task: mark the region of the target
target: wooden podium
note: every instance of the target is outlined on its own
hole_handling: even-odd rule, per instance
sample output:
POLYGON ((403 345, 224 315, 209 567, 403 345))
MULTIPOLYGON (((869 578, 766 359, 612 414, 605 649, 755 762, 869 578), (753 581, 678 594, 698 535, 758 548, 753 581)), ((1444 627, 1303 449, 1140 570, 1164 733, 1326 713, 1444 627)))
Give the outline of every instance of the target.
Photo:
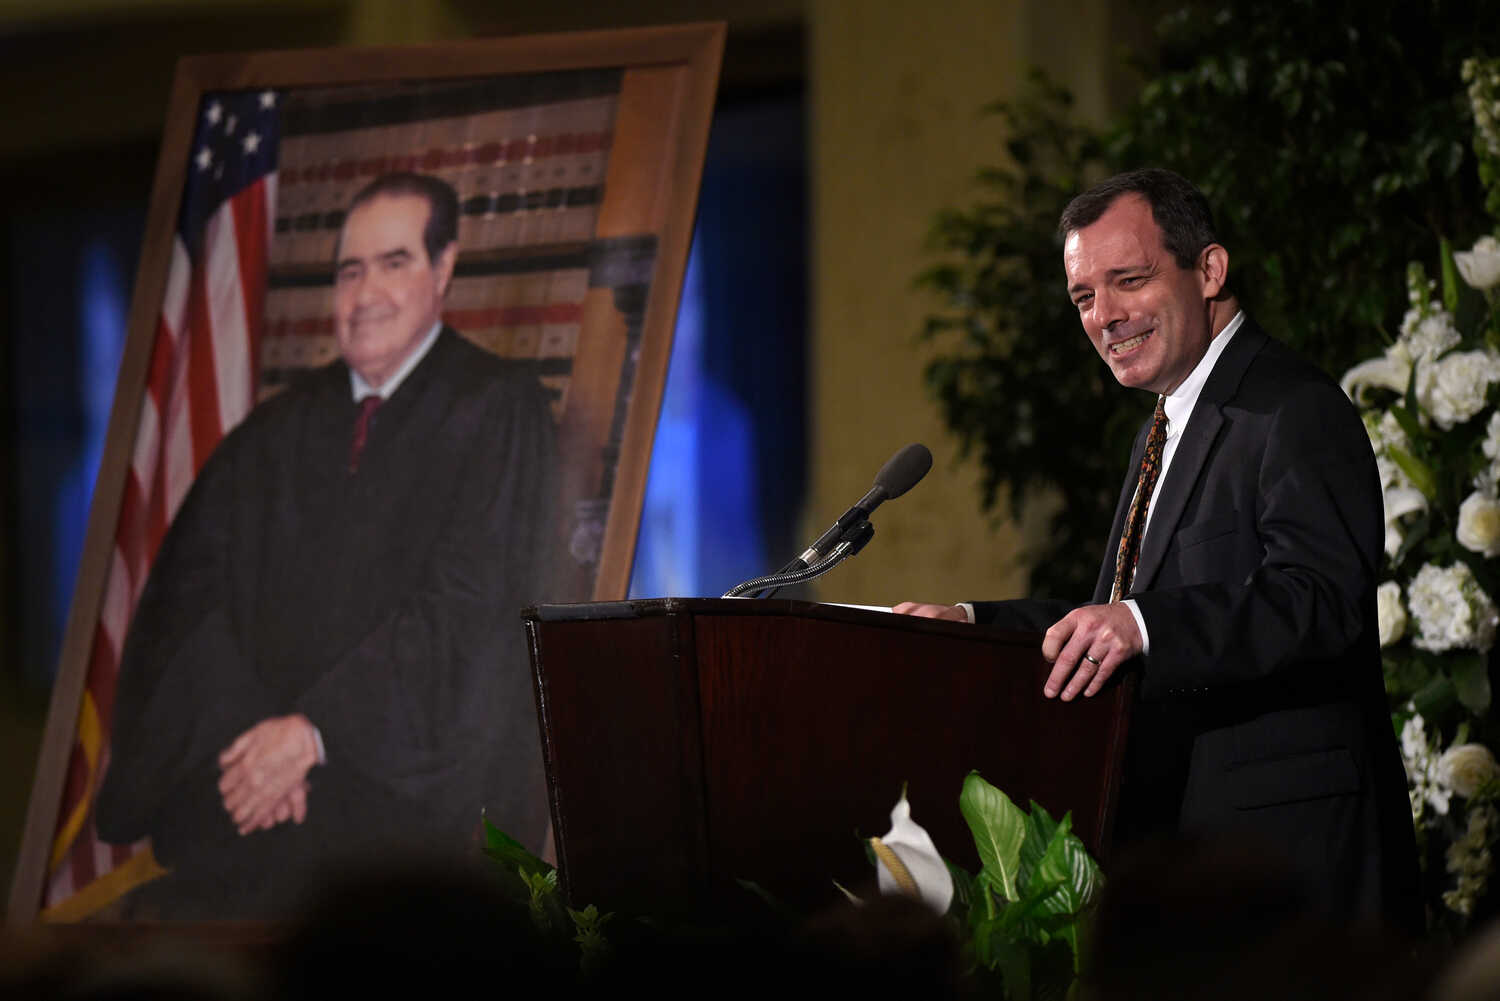
POLYGON ((787 902, 811 908, 837 899, 831 880, 857 888, 873 877, 858 837, 884 834, 904 782, 917 818, 945 856, 973 870, 979 863, 956 801, 966 773, 975 769, 1023 807, 1034 798, 1056 816, 1072 810, 1074 829, 1097 855, 1106 854, 1128 718, 1128 690, 1115 682, 1094 698, 1065 703, 1041 696, 1047 671, 1037 635, 844 607, 783 600, 660 599, 542 606, 525 610, 558 860, 568 899, 636 913, 685 912, 749 896, 734 880, 751 880, 787 902))

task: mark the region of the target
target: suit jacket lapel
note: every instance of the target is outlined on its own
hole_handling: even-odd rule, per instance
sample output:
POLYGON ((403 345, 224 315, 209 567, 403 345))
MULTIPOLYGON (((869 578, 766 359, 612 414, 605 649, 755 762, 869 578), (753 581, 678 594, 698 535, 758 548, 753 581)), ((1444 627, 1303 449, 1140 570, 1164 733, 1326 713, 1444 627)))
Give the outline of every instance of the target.
POLYGON ((1199 396, 1156 498, 1156 506, 1143 541, 1132 588, 1133 592, 1144 591, 1152 585, 1196 483, 1203 473, 1215 441, 1224 422, 1222 406, 1236 391, 1247 367, 1266 341, 1266 335, 1247 318, 1215 365, 1199 396))

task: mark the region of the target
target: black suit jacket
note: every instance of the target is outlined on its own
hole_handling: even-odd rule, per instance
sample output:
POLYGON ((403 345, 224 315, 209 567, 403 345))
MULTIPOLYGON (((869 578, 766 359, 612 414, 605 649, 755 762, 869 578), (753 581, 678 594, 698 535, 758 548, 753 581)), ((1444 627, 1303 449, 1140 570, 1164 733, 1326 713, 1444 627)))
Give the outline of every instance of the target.
MULTIPOLYGON (((1127 753, 1117 844, 1162 831, 1243 834, 1282 850, 1304 874, 1315 900, 1333 913, 1383 917, 1406 928, 1419 928, 1414 842, 1404 778, 1383 690, 1374 597, 1384 542, 1382 497, 1371 449, 1362 421, 1336 384, 1246 320, 1210 373, 1162 483, 1131 591, 1149 631, 1150 654, 1138 659, 1138 695, 1127 753)), ((1071 607, 1054 601, 975 603, 977 621, 1044 630, 1071 607)), ((1117 550, 1145 443, 1145 426, 1136 439, 1093 601, 1108 601, 1117 550)))

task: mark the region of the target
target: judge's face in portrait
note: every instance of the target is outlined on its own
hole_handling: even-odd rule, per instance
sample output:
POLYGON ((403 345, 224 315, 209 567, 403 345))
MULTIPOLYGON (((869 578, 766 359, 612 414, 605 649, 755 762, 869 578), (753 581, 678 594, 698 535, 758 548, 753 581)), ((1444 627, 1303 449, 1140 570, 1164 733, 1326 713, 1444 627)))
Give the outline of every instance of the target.
POLYGON ((352 209, 342 229, 336 266, 334 304, 336 337, 342 358, 372 386, 379 387, 401 364, 439 320, 443 298, 452 275, 457 245, 451 242, 433 259, 424 245, 424 232, 432 209, 427 199, 419 194, 378 195, 352 209))
POLYGON ((1121 196, 1093 223, 1068 233, 1064 248, 1064 263, 1069 292, 1088 338, 1121 385, 1163 394, 1175 391, 1205 354, 1211 335, 1211 302, 1224 288, 1228 265, 1227 250, 1215 243, 1202 249, 1192 267, 1183 267, 1166 246, 1147 199, 1135 193, 1121 196))

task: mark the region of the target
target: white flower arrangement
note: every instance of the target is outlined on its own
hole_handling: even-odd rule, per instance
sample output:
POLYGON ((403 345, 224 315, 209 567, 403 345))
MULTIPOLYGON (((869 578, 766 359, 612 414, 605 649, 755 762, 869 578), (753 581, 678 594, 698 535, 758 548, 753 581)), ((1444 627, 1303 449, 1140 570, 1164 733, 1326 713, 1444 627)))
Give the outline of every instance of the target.
POLYGON ((1493 806, 1482 804, 1469 811, 1464 835, 1453 841, 1446 852, 1445 860, 1447 871, 1454 879, 1454 887, 1442 894, 1443 903, 1451 910, 1466 917, 1472 915, 1475 904, 1486 888, 1493 869, 1492 846, 1500 824, 1500 817, 1493 806))
POLYGON ((1400 737, 1401 751, 1407 777, 1413 821, 1420 825, 1428 805, 1440 816, 1447 816, 1452 792, 1442 779, 1437 766, 1438 757, 1434 746, 1426 733, 1424 721, 1420 714, 1413 713, 1403 725, 1400 737))
MULTIPOLYGON (((1398 722, 1412 814, 1432 890, 1428 898, 1460 926, 1474 913, 1494 871, 1493 846, 1500 837, 1500 765, 1492 748, 1500 742, 1500 725, 1491 722, 1490 656, 1500 619, 1494 598, 1500 595, 1500 238, 1499 231, 1478 235, 1468 249, 1455 252, 1443 241, 1439 281, 1430 280, 1421 264, 1413 263, 1407 273, 1408 307, 1395 340, 1381 355, 1349 368, 1340 384, 1362 412, 1383 491, 1386 564, 1376 594, 1377 625, 1388 693, 1398 722)), ((1490 214, 1500 221, 1500 60, 1469 60, 1463 71, 1476 126, 1475 143, 1490 214)))

